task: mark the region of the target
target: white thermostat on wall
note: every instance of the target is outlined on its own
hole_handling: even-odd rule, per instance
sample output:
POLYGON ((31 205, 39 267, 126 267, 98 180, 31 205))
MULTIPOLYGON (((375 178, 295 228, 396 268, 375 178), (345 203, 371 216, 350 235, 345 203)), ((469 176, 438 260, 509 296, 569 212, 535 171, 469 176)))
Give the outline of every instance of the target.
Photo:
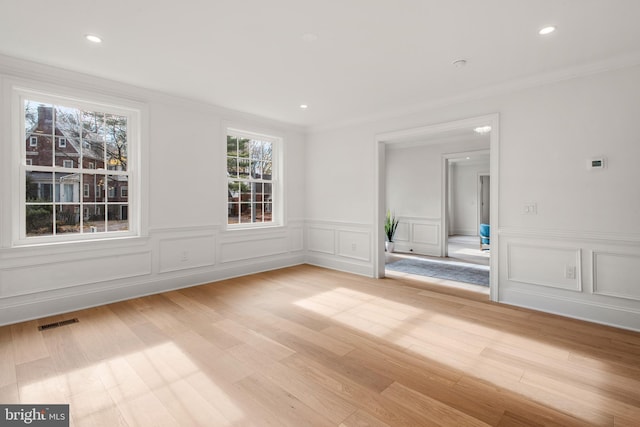
POLYGON ((601 157, 597 158, 591 159, 589 163, 590 169, 601 169, 605 168, 605 159, 604 157, 601 157))

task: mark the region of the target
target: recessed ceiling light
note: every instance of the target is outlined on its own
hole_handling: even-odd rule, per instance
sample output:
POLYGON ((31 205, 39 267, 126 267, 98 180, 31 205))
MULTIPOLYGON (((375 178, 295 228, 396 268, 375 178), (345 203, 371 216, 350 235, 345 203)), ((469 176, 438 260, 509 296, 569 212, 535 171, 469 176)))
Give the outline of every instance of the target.
POLYGON ((308 109, 308 105, 306 104, 301 104, 299 107, 304 110, 304 109, 308 109))
POLYGON ((465 66, 466 66, 467 62, 465 59, 458 59, 453 62, 453 65, 457 68, 461 68, 465 66))
POLYGON ((552 33, 556 31, 556 27, 554 26, 547 26, 539 30, 539 35, 547 35, 552 33))
POLYGON ((485 126, 483 126, 477 127, 473 130, 477 133, 482 135, 488 133, 492 130, 491 126, 487 125, 485 126))
POLYGON ((84 36, 87 40, 93 43, 100 43, 102 42, 102 38, 99 37, 99 36, 91 34, 88 34, 84 36))

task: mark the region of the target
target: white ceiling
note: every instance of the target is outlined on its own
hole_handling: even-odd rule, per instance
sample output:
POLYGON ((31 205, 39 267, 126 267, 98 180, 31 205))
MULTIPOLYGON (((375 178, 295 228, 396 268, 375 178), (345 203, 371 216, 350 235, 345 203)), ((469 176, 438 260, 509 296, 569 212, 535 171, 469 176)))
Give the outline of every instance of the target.
POLYGON ((211 0, 159 1, 155 0, 2 0, 0 6, 0 53, 120 81, 305 126, 317 126, 394 112, 458 97, 508 82, 618 58, 640 57, 640 0, 211 0), (559 31, 542 38, 536 32, 545 25, 556 25, 559 31), (99 34, 105 42, 93 46, 82 37, 88 33, 99 34), (464 57, 468 66, 456 69, 451 62, 464 57), (317 35, 317 41, 305 41, 305 34, 317 35), (299 108, 301 102, 310 105, 306 111, 299 108))

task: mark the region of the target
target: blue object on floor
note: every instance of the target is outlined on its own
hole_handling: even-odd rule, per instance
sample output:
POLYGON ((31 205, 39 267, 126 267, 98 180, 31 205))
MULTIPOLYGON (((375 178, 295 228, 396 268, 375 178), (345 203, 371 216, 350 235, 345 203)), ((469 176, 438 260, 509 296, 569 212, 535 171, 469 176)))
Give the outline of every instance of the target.
POLYGON ((483 245, 490 245, 490 225, 488 224, 480 224, 479 234, 480 240, 480 247, 481 251, 483 249, 483 245))

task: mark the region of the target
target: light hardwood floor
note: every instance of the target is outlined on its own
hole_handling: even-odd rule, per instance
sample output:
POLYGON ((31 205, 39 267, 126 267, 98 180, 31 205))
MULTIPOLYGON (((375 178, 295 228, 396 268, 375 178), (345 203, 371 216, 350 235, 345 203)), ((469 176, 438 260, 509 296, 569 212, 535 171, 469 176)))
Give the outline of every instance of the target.
POLYGON ((166 293, 0 328, 0 403, 70 403, 72 426, 130 426, 193 425, 214 426, 515 426, 636 426, 640 425, 640 334, 488 302, 486 295, 405 278, 371 279, 309 266, 299 266, 166 293), (77 316, 79 323, 39 332, 36 326, 77 316))

